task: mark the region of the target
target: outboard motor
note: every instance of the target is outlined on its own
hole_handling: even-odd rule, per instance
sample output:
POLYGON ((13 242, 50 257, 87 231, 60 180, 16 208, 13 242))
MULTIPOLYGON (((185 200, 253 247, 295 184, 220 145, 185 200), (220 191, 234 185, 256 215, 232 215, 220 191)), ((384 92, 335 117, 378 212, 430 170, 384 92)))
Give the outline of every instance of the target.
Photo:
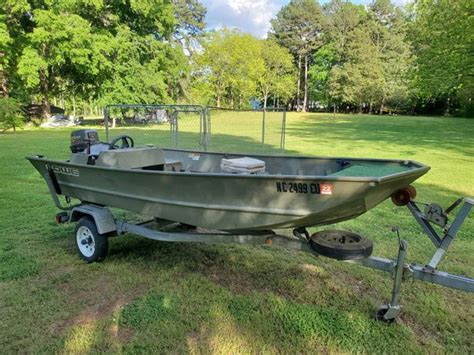
POLYGON ((71 133, 71 144, 70 148, 72 153, 80 153, 84 152, 90 155, 91 151, 91 146, 95 145, 100 144, 98 132, 96 130, 86 129, 82 129, 80 130, 76 130, 71 133))

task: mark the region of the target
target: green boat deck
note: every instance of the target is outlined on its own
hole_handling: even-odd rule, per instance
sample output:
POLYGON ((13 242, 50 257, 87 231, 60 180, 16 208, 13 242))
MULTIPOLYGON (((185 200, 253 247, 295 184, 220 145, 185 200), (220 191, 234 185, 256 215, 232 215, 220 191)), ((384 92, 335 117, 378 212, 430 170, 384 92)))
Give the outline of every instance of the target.
POLYGON ((358 164, 353 164, 346 168, 329 175, 332 176, 358 177, 380 177, 398 173, 410 170, 410 167, 401 165, 397 165, 393 164, 387 165, 376 164, 366 163, 362 163, 358 164))

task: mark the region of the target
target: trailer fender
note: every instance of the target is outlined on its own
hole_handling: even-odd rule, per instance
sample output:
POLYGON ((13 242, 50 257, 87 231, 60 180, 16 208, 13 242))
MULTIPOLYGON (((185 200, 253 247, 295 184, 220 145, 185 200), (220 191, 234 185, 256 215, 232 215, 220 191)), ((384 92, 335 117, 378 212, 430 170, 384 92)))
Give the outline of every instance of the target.
POLYGON ((71 211, 69 222, 75 222, 84 216, 88 216, 92 217, 96 225, 99 234, 104 234, 114 232, 118 229, 116 227, 115 221, 111 212, 107 207, 103 207, 94 205, 79 205, 81 206, 74 207, 71 211))

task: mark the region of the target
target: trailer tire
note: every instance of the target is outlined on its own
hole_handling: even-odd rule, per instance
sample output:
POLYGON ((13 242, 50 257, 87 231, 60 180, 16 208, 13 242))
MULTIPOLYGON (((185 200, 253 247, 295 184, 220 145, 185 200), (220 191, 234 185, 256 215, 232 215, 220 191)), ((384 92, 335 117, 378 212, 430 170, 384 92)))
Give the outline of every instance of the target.
POLYGON ((104 234, 99 234, 94 220, 89 216, 83 216, 78 222, 75 229, 75 235, 76 247, 82 259, 89 263, 103 261, 107 255, 108 249, 108 236, 104 234))
POLYGON ((388 312, 389 308, 389 306, 387 305, 382 305, 376 310, 375 315, 375 320, 390 324, 395 322, 396 319, 394 318, 389 318, 387 319, 384 317, 387 312, 388 312))
POLYGON ((339 260, 353 260, 366 258, 370 256, 373 250, 373 245, 372 241, 350 231, 338 230, 328 230, 322 231, 313 234, 310 239, 310 245, 315 252, 321 255, 339 260))

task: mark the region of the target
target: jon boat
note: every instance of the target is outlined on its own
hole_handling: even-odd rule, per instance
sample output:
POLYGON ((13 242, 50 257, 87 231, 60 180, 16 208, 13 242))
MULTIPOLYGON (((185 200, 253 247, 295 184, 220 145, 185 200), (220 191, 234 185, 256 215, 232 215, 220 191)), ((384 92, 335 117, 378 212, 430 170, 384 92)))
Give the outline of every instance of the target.
POLYGON ((226 231, 308 227, 333 223, 357 217, 384 201, 396 191, 407 186, 430 170, 428 166, 409 160, 335 158, 288 156, 223 154, 172 149, 163 149, 153 146, 133 147, 133 140, 127 136, 119 136, 111 144, 99 143, 97 131, 81 130, 72 133, 72 154, 70 160, 64 161, 38 156, 27 157, 42 176, 49 176, 54 183, 58 194, 78 199, 83 202, 129 210, 141 214, 211 229, 226 231), (227 166, 222 162, 231 162, 227 166))
POLYGON ((428 171, 428 166, 409 160, 365 159, 286 156, 224 154, 160 148, 152 146, 134 147, 133 138, 121 135, 109 143, 101 143, 95 130, 80 130, 72 133, 71 158, 67 161, 48 159, 43 156, 26 157, 45 179, 57 207, 67 210, 55 216, 58 223, 77 222, 75 234, 77 250, 86 262, 102 261, 107 254, 109 237, 130 233, 159 241, 179 242, 230 243, 276 245, 342 260, 347 260, 390 273, 395 277, 390 302, 379 307, 374 316, 380 321, 393 322, 400 312, 399 298, 402 280, 412 278, 474 293, 474 279, 436 270, 474 204, 472 198, 460 198, 445 210, 437 204, 420 204, 415 201, 416 192, 410 184, 428 171), (389 197, 399 206, 405 206, 437 249, 430 261, 422 265, 405 263, 408 242, 399 238, 398 257, 394 260, 371 256, 373 242, 355 233, 347 231, 319 231, 310 236, 306 227, 328 224, 357 217, 389 197), (115 218, 108 207, 114 207, 153 217, 150 221, 132 223, 115 218), (61 204, 58 195, 81 200, 80 204, 66 207, 61 204), (275 233, 274 228, 294 228, 292 237, 275 233), (459 209, 451 224, 448 216, 455 209, 459 209))

